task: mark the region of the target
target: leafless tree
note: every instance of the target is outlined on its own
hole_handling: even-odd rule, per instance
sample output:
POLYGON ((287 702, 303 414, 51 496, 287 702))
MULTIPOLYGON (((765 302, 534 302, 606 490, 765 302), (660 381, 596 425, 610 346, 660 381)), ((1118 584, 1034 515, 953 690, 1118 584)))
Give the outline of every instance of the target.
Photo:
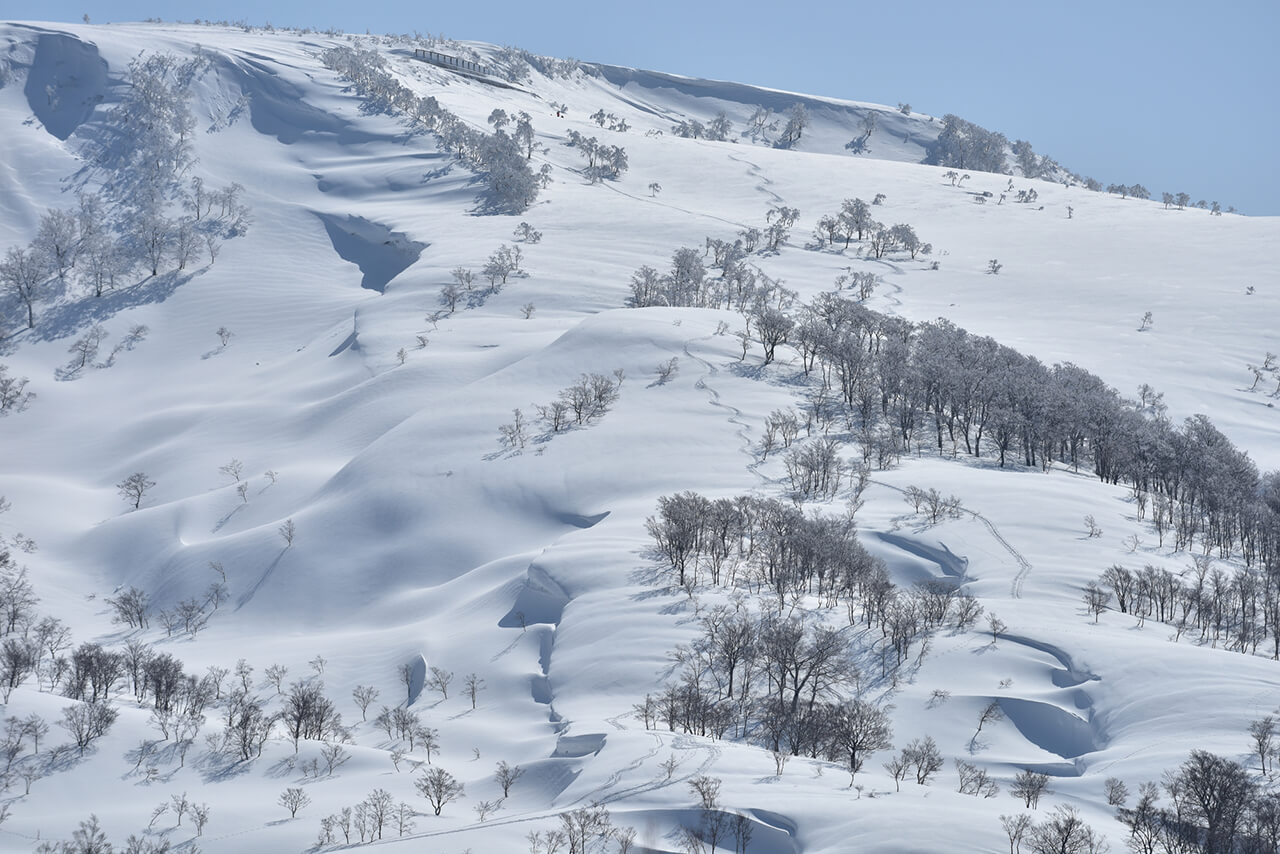
POLYGON ((1004 719, 1004 714, 998 700, 992 700, 984 707, 979 716, 977 728, 974 735, 974 740, 986 724, 998 722, 1004 719))
POLYGON ((377 698, 379 693, 378 689, 370 686, 358 685, 352 692, 353 699, 360 709, 362 713, 362 721, 367 721, 367 709, 377 698))
POLYGON ((290 812, 290 817, 296 817, 297 812, 310 804, 312 799, 301 788, 291 787, 283 791, 278 799, 278 803, 290 812))
POLYGON ((1000 815, 1001 826, 1008 836, 1010 847, 1010 854, 1018 854, 1022 840, 1024 839, 1032 823, 1031 817, 1024 813, 1013 815, 1000 815))
POLYGON ((474 673, 469 673, 464 678, 464 689, 471 703, 471 707, 474 711, 476 707, 478 693, 485 689, 485 680, 474 673))
POLYGON ((502 789, 504 799, 508 795, 511 787, 525 772, 523 768, 511 765, 504 760, 499 762, 495 773, 495 778, 502 789))
POLYGON ((1025 769, 1016 775, 1014 782, 1010 789, 1010 794, 1023 800, 1025 807, 1033 809, 1037 807, 1039 799, 1048 789, 1049 777, 1045 774, 1025 769))
POLYGON ((1077 808, 1067 805, 1058 805, 1044 822, 1032 826, 1026 842, 1034 854, 1100 854, 1110 849, 1106 841, 1081 819, 1077 808))
POLYGON ((464 786, 459 782, 448 772, 438 766, 432 768, 421 777, 415 781, 415 786, 420 794, 428 800, 432 807, 436 816, 440 815, 444 806, 464 796, 464 786))
POLYGON ((219 471, 228 477, 232 478, 233 482, 239 482, 242 478, 244 465, 239 459, 233 458, 227 463, 219 467, 219 471))
POLYGON ((142 472, 136 472, 117 484, 118 493, 126 500, 132 502, 133 509, 138 509, 145 494, 157 484, 142 472))
POLYGON ((454 675, 451 671, 445 670, 437 666, 431 666, 427 680, 427 685, 441 694, 442 699, 448 699, 448 689, 454 675))
POLYGON ((206 803, 204 804, 192 804, 191 808, 192 818, 197 830, 197 836, 202 836, 204 827, 207 825, 211 814, 211 807, 206 803))
POLYGON ((1096 624, 1101 613, 1106 610, 1111 598, 1111 593, 1093 581, 1086 583, 1082 599, 1088 612, 1093 615, 1096 624))

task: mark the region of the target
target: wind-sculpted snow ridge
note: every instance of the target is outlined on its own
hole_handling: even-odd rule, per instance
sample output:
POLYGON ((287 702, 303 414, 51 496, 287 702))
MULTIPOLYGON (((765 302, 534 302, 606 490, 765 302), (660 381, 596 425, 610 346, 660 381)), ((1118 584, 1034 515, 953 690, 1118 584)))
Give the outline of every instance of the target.
POLYGON ((371 843, 429 851, 569 850, 555 833, 588 833, 596 850, 670 852, 703 847, 763 854, 1006 849, 1000 817, 1025 811, 1009 791, 1027 771, 1051 775, 1033 823, 1068 805, 1118 850, 1126 838, 1105 783, 1159 781, 1198 748, 1239 763, 1264 784, 1248 727, 1279 712, 1266 564, 1277 469, 1274 330, 1280 299, 1265 246, 1280 245, 1280 224, 1088 191, 1063 170, 1033 181, 1009 150, 1008 175, 920 165, 931 152, 994 142, 972 126, 896 108, 528 55, 516 49, 428 38, 158 23, 0 25, 0 332, 0 681, 8 788, 0 850, 24 851, 97 828, 115 845, 227 852, 325 851, 371 843), (687 526, 701 552, 685 583, 651 531, 664 508, 711 508, 722 528, 687 526), (890 731, 851 760, 846 725, 868 709, 881 711, 890 731), (748 622, 770 640, 726 671, 726 630, 748 622), (1098 580, 1114 566, 1155 585, 1141 608, 1098 580), (485 66, 507 86, 415 59, 420 48, 485 66), (923 780, 889 770, 933 744, 942 763, 923 780), (825 671, 786 658, 788 636, 801 657, 818 648, 851 652, 825 671), (992 799, 962 791, 979 771, 1001 791, 992 799), (178 246, 215 222, 234 239, 178 246), (125 119, 150 104, 167 136, 125 119), (597 417, 574 390, 600 376, 597 417), (606 181, 589 150, 628 165, 606 181), (1075 393, 1012 364, 1073 377, 1075 393), (145 154, 168 151, 173 169, 149 171, 145 154), (38 260, 29 295, 19 261, 38 260))

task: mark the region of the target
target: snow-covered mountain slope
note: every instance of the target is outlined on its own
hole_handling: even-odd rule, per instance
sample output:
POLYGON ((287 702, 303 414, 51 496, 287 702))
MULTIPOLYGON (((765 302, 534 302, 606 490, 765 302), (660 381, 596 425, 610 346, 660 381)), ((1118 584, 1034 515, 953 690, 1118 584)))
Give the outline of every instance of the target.
MULTIPOLYGON (((1266 250, 1280 239, 1278 220, 1224 216, 981 172, 960 183, 920 161, 938 123, 891 109, 611 67, 512 81, 458 73, 416 58, 412 41, 369 39, 401 84, 482 131, 494 110, 529 114, 551 182, 521 215, 487 215, 480 183, 433 134, 411 130, 403 116, 372 110, 318 56, 347 36, 189 26, 5 24, 1 29, 0 249, 27 245, 48 208, 67 208, 102 179, 83 158, 108 133, 130 61, 142 53, 206 59, 190 86, 196 175, 209 187, 241 184, 249 228, 180 270, 134 273, 97 298, 74 282, 36 302, 33 329, 18 310, 6 320, 3 362, 38 397, 3 419, 0 535, 32 537, 39 550, 12 555, 30 570, 39 614, 64 620, 74 639, 120 650, 132 638, 178 658, 192 675, 247 662, 253 673, 226 679, 184 757, 121 677, 111 698, 120 720, 85 751, 50 752, 69 738, 57 721, 71 701, 35 675, 11 692, 5 716, 42 715, 52 726, 38 748, 24 740, 13 768, 40 768, 29 789, 12 773, 0 850, 27 851, 94 814, 117 845, 132 833, 215 851, 302 851, 315 847, 321 820, 381 789, 416 812, 410 827, 385 826, 380 843, 417 851, 520 851, 577 807, 604 805, 645 851, 682 851, 676 829, 700 822, 690 779, 720 777, 719 804, 755 829, 748 852, 993 851, 1008 845, 997 816, 1022 811, 1007 788, 1028 767, 1053 778, 1034 820, 1071 804, 1119 850, 1123 833, 1104 797, 1104 779, 1157 780, 1196 747, 1246 762, 1249 722, 1276 711, 1280 672, 1269 658, 1223 650, 1157 622, 1107 610, 1096 620, 1081 607, 1081 588, 1112 564, 1186 570, 1193 557, 1159 542, 1128 489, 1058 465, 1048 472, 917 452, 871 475, 856 516, 860 539, 900 585, 960 570, 965 589, 1007 626, 995 641, 978 626, 938 631, 893 678, 881 678, 878 635, 810 597, 788 605, 854 637, 865 696, 890 704, 895 747, 931 735, 948 762, 931 785, 895 784, 875 752, 852 789, 840 762, 799 756, 781 769, 758 741, 698 737, 646 725, 633 707, 668 682, 673 648, 700 635, 699 618, 734 599, 723 587, 681 591, 661 571, 644 524, 666 494, 787 496, 784 456, 759 447, 771 411, 800 405, 814 386, 792 348, 764 365, 760 343, 740 344, 743 314, 714 308, 627 308, 631 275, 644 264, 665 270, 676 248, 732 239, 782 205, 800 212, 787 244, 747 260, 808 303, 849 271, 882 276, 866 307, 913 322, 942 318, 1048 363, 1073 362, 1132 397, 1143 382, 1162 393, 1173 422, 1203 412, 1265 471, 1280 467, 1273 375, 1253 388, 1249 368, 1277 349, 1280 285, 1266 250), (291 741, 278 723, 256 759, 217 745, 236 683, 274 712, 292 682, 321 682, 350 729, 349 760, 329 773, 311 770, 323 740, 291 741), (881 193, 875 219, 912 225, 933 255, 806 248, 820 217, 881 193), (616 403, 586 427, 551 433, 531 424, 523 448, 503 448, 498 430, 519 409, 527 420, 585 373, 618 379, 616 403), (811 122, 792 151, 741 134, 759 106, 784 114, 799 99, 811 122), (571 131, 625 148, 630 168, 615 180, 588 182, 571 131), (201 600, 225 572, 226 596, 200 632, 163 629, 158 612, 201 600), (405 702, 440 739, 432 753, 378 728, 375 713, 405 702), (467 792, 436 815, 414 785, 430 767, 447 768, 467 792), (966 511, 931 525, 902 498, 910 485, 959 497, 966 511), (108 600, 133 587, 148 592, 155 610, 146 629, 114 623, 108 600), (520 246, 523 271, 483 298, 485 260, 501 246, 520 246), (958 793, 955 759, 981 766, 1005 789, 994 801, 958 793), (723 113, 736 128, 727 142, 677 137, 671 125, 723 113), (440 295, 457 267, 475 270, 477 290, 450 313, 440 295), (182 793, 211 811, 197 839, 192 817, 152 811, 182 793), (68 350, 98 323, 108 336, 83 368, 68 350), (844 150, 869 109, 882 116, 862 156, 844 150), (137 471, 154 481, 134 510, 116 486, 137 471), (493 775, 498 761, 524 769, 506 797, 493 775), (366 722, 350 696, 359 684, 379 690, 366 722), (276 800, 289 787, 312 801, 293 818, 276 800), (430 666, 456 674, 446 693, 422 685, 430 666), (1002 717, 974 733, 980 713, 995 700, 1002 717), (589 117, 600 110, 630 127, 612 132, 589 117), (512 237, 521 220, 542 234, 538 243, 512 237), (272 664, 288 668, 277 687, 263 680, 272 664)), ((499 66, 507 55, 488 46, 431 47, 499 66)), ((848 487, 808 508, 839 515, 852 497, 848 487)), ((743 608, 773 608, 758 589, 742 587, 743 608)), ((856 438, 846 435, 842 456, 861 459, 856 438)))

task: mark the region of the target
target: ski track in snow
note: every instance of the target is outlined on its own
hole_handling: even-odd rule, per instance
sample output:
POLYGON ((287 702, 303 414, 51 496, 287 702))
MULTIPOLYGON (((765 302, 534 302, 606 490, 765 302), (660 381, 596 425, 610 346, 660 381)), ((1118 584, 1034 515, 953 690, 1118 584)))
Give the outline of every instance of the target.
MULTIPOLYGON (((739 123, 751 99, 792 97, 713 81, 629 86, 531 73, 527 89, 493 88, 433 66, 392 70, 420 96, 439 97, 464 126, 488 134, 491 109, 542 111, 552 97, 573 104, 574 120, 536 119, 555 181, 527 214, 548 238, 526 252, 533 276, 446 316, 433 295, 450 267, 475 265, 511 232, 507 218, 487 216, 462 165, 391 116, 369 113, 316 55, 342 39, 201 28, 204 47, 244 72, 206 76, 192 100, 204 132, 191 136, 207 186, 241 183, 256 215, 250 230, 188 275, 125 285, 95 306, 55 299, 33 333, 15 335, 0 355, 41 394, 22 421, 4 419, 14 470, 3 477, 17 523, 37 525, 43 551, 30 560, 43 611, 64 617, 79 642, 147 639, 193 668, 274 654, 291 668, 324 651, 336 700, 357 680, 388 689, 403 655, 490 677, 479 711, 438 700, 422 712, 445 736, 444 760, 468 791, 439 818, 421 812, 418 832, 375 840, 408 851, 521 851, 520 834, 557 825, 565 809, 606 804, 664 852, 673 823, 694 821, 687 782, 701 773, 723 777, 725 806, 823 854, 846 851, 866 831, 870 850, 937 850, 926 834, 972 852, 1002 845, 989 802, 957 797, 944 770, 935 789, 898 793, 875 766, 866 775, 877 802, 807 774, 760 775, 761 749, 641 726, 626 708, 655 678, 642 657, 614 654, 624 642, 664 649, 676 634, 694 632, 700 613, 631 607, 615 621, 564 614, 572 590, 581 606, 632 591, 624 574, 643 535, 643 505, 661 492, 698 487, 706 462, 667 434, 714 436, 730 469, 712 476, 778 498, 784 491, 753 439, 762 412, 799 403, 805 387, 773 371, 737 373, 731 342, 667 332, 653 347, 687 356, 689 372, 668 387, 671 410, 580 433, 509 479, 468 467, 519 378, 501 375, 518 358, 537 383, 640 343, 650 319, 681 321, 681 309, 612 315, 628 269, 661 256, 683 238, 759 222, 762 205, 795 204, 806 226, 851 187, 886 190, 883 217, 912 222, 940 246, 941 272, 924 274, 928 261, 808 252, 796 243, 746 261, 760 273, 791 280, 802 303, 824 289, 837 262, 883 274, 868 307, 915 321, 940 316, 1050 363, 1075 360, 1118 389, 1149 380, 1168 392, 1170 413, 1221 412, 1234 439, 1276 458, 1267 440, 1275 415, 1240 387, 1239 365, 1262 354, 1277 305, 1266 267, 1244 248, 1276 243, 1275 221, 1200 215, 1044 183, 1044 207, 971 205, 971 189, 1003 188, 1006 177, 977 174, 960 192, 929 167, 842 156, 841 106, 815 111, 804 152, 702 141, 621 137, 636 167, 618 180, 589 185, 562 135, 592 108, 616 109, 637 129, 725 106, 739 123), (228 604, 198 639, 119 629, 95 596, 156 583, 157 606, 200 593, 206 557, 235 565, 228 604), (627 522, 586 549, 541 525, 517 530, 535 498, 588 497, 593 489, 615 501, 627 522), (66 332, 97 319, 115 335, 142 320, 154 331, 137 359, 60 384, 66 332), (233 454, 286 476, 229 509, 205 492, 211 468, 233 454), (136 464, 160 480, 153 506, 103 519, 111 485, 136 464), (499 794, 488 763, 503 757, 530 769, 497 814, 478 822, 471 805, 499 794), (304 524, 298 544, 280 552, 270 529, 295 513, 304 524), (392 352, 429 332, 432 349, 391 371, 392 352), (1153 307, 1161 327, 1138 337, 1127 320, 1153 307), (235 328, 235 343, 210 350, 209 328, 235 328), (616 323, 611 335, 564 335, 591 322, 616 323), (538 300, 539 316, 515 322, 515 300, 538 300), (485 576, 478 557, 492 551, 511 561, 485 576), (505 334, 524 337, 520 346, 485 354, 505 334), (982 271, 992 254, 1008 262, 998 279, 982 271), (1200 357, 1206 341, 1224 354, 1223 366, 1200 357), (112 429, 83 432, 86 418, 112 429), (488 760, 467 764, 473 744, 488 760), (654 177, 671 189, 646 193, 654 177)), ((885 692, 899 742, 931 732, 945 754, 981 763, 1004 784, 1022 766, 1056 774, 1055 792, 1122 847, 1102 795, 1102 775, 1155 780, 1195 746, 1238 757, 1247 720, 1274 712, 1273 663, 1192 644, 1163 644, 1159 623, 1145 636, 1117 617, 1092 626, 1052 601, 1121 555, 1117 540, 1080 542, 1058 530, 1032 499, 1059 499, 1060 483, 1011 478, 979 483, 965 463, 903 460, 992 515, 964 509, 962 550, 1005 561, 983 601, 1004 600, 1021 632, 980 646, 978 631, 942 632, 885 692), (923 701, 934 686, 954 690, 957 705, 1001 700, 1008 722, 981 732, 992 752, 960 753, 973 727, 923 701), (1014 543, 1026 537, 1039 582, 1024 593, 1033 565, 1014 543)), ((151 838, 219 852, 313 851, 315 820, 381 787, 419 808, 410 775, 390 772, 385 741, 357 722, 350 766, 316 780, 281 762, 299 749, 272 737, 262 762, 233 763, 223 775, 158 759, 158 782, 119 769, 149 732, 142 707, 121 695, 120 721, 99 747, 17 800, 0 836, 3 852, 66 836, 92 810, 114 842, 146 823, 139 799, 187 790, 214 807, 207 835, 158 823, 151 838), (283 786, 303 786, 316 805, 293 821, 273 803, 283 786)), ((66 205, 60 142, 99 132, 92 99, 131 56, 193 45, 188 25, 78 26, 48 38, 2 23, 19 76, 33 50, 36 87, 0 86, 0 114, 8 127, 0 187, 14 203, 0 215, 5 238, 28 240, 41 208, 66 205)), ((915 515, 877 488, 867 503, 915 557, 945 556, 915 515)), ((16 688, 6 714, 55 715, 63 700, 30 684, 16 688)), ((1069 501, 1115 511, 1110 492, 1081 484, 1069 501)), ((1107 528, 1142 534, 1139 521, 1115 512, 1107 528)), ((794 851, 763 830, 750 850, 794 851)), ((1147 550, 1150 560, 1172 568, 1184 554, 1147 550)), ((299 761, 320 749, 304 740, 299 761)))
POLYGON ((710 335, 685 341, 682 348, 685 355, 703 366, 706 373, 695 382, 695 388, 709 392, 709 402, 712 406, 727 410, 731 413, 727 420, 738 428, 736 432, 741 440, 742 445, 740 449, 751 461, 746 468, 763 482, 768 483, 769 479, 759 472, 760 463, 751 449, 751 441, 748 435, 751 428, 742 418, 743 414, 740 409, 721 400, 720 392, 706 382, 707 378, 716 376, 720 371, 710 361, 694 354, 688 346, 695 341, 706 340, 710 335))
POLYGON ((774 204, 779 205, 784 204, 784 199, 770 188, 774 182, 764 175, 758 164, 732 154, 727 154, 730 160, 746 166, 748 175, 760 182, 755 186, 758 191, 769 196, 774 204))
MULTIPOLYGON (((1011 597, 1017 599, 1022 598, 1023 586, 1027 577, 1033 569, 1032 565, 1000 532, 996 525, 985 516, 978 512, 967 508, 961 508, 962 511, 982 523, 991 535, 1010 555, 1019 566, 1019 570, 1012 581, 1011 590, 1011 597)), ((905 494, 905 490, 895 485, 875 479, 869 479, 870 483, 893 490, 901 494, 905 494)))

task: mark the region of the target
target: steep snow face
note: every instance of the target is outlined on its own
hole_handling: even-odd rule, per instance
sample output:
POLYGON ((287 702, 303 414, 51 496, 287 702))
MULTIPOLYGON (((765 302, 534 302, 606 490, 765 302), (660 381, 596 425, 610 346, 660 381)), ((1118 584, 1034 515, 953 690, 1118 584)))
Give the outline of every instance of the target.
POLYGON ((107 97, 107 64, 99 55, 95 46, 65 33, 40 32, 35 39, 33 55, 25 72, 26 79, 24 93, 33 113, 48 132, 64 142, 81 125, 107 97))
MULTIPOLYGON (((997 470, 992 458, 918 453, 804 510, 856 515, 862 541, 901 586, 933 579, 965 590, 1007 627, 994 638, 979 625, 938 632, 890 679, 881 634, 815 595, 778 603, 744 580, 737 591, 676 588, 653 555, 644 524, 663 495, 786 497, 785 454, 761 451, 770 413, 805 405, 818 382, 785 344, 770 365, 735 310, 626 306, 631 275, 645 264, 665 270, 675 249, 734 239, 782 205, 800 211, 788 241, 744 260, 808 302, 850 272, 881 276, 865 306, 912 322, 943 318, 1050 363, 1073 361, 1130 396, 1149 382, 1175 422, 1202 411, 1265 469, 1280 467, 1274 369, 1256 384, 1248 370, 1274 351, 1280 286, 1261 247, 1280 240, 1280 221, 1222 216, 979 172, 962 182, 918 163, 938 131, 934 120, 882 107, 607 66, 553 78, 534 70, 518 82, 458 74, 415 58, 411 42, 368 40, 401 84, 486 132, 494 110, 529 114, 550 183, 520 216, 483 216, 480 181, 431 135, 363 102, 317 58, 346 37, 177 25, 0 26, 6 83, 0 89, 0 249, 27 245, 48 208, 69 208, 101 179, 82 159, 139 52, 206 57, 190 87, 196 176, 210 189, 238 183, 252 215, 247 231, 179 269, 122 277, 100 297, 85 295, 76 270, 37 301, 34 329, 6 315, 2 363, 39 395, 25 410, 0 417, 2 538, 33 537, 40 549, 14 556, 29 569, 41 613, 66 621, 75 643, 144 641, 197 674, 229 670, 190 745, 163 733, 125 678, 116 684, 117 725, 85 751, 50 751, 70 736, 57 722, 70 702, 34 675, 10 694, 6 716, 42 715, 53 731, 15 761, 42 772, 0 829, 0 848, 17 851, 70 834, 92 812, 118 843, 134 832, 182 844, 198 832, 172 809, 175 794, 212 808, 197 844, 205 851, 309 851, 325 818, 383 789, 414 814, 382 828, 380 841, 414 850, 518 851, 570 810, 600 804, 638 833, 639 850, 679 851, 678 827, 701 827, 691 779, 720 777, 719 809, 752 831, 749 853, 849 851, 1003 850, 999 817, 1021 803, 959 794, 955 759, 979 765, 1004 787, 1026 767, 1053 775, 1049 804, 1070 804, 1121 846, 1103 780, 1154 781, 1198 747, 1245 760, 1248 722, 1275 710, 1276 662, 1206 644, 1152 620, 1083 611, 1080 589, 1112 563, 1184 571, 1192 557, 1161 542, 1128 491, 1066 468, 997 470), (841 758, 797 757, 781 768, 757 740, 711 739, 645 725, 635 705, 662 692, 673 672, 672 650, 702 634, 698 622, 717 606, 801 614, 839 628, 858 650, 856 687, 892 707, 894 745, 932 736, 948 762, 932 785, 896 784, 875 752, 850 786, 841 758), (274 712, 294 681, 322 682, 349 729, 345 763, 327 767, 322 739, 287 739, 281 724, 251 760, 220 744, 236 685, 274 712), (933 254, 870 256, 860 243, 818 249, 811 232, 847 198, 879 197, 875 219, 912 225, 933 254), (538 413, 587 373, 617 385, 610 411, 568 430, 550 431, 538 413), (588 182, 570 131, 626 148, 630 168, 615 181, 588 182), (799 101, 811 120, 791 151, 743 133, 759 107, 781 118, 799 101), (931 523, 902 498, 911 485, 958 497, 964 512, 931 523), (153 608, 147 628, 113 623, 109 601, 133 586, 149 593, 153 608), (466 787, 437 817, 414 783, 443 766, 466 787), (374 724, 381 707, 406 707, 438 734, 438 747, 374 724), (734 128, 724 141, 678 138, 671 126, 724 113, 734 128), (492 285, 481 269, 502 245, 521 249, 520 270, 492 285), (116 488, 135 471, 154 481, 134 510, 116 488), (283 788, 301 788, 312 801, 293 818, 277 801, 283 788), (67 352, 98 324, 106 336, 90 358, 67 352), (870 113, 880 117, 858 156, 845 149, 870 113), (494 775, 498 761, 524 769, 508 793, 494 775), (186 603, 204 604, 198 632, 176 618, 186 603), (378 691, 366 715, 352 697, 358 685, 378 691), (455 269, 474 276, 448 308, 455 269), (524 442, 499 442, 520 411, 524 442), (1003 717, 973 731, 993 701, 1003 717), (517 239, 522 220, 542 238, 517 239)), ((439 47, 499 67, 503 52, 482 44, 439 47)), ((862 460, 858 438, 836 421, 843 460, 862 460)))

